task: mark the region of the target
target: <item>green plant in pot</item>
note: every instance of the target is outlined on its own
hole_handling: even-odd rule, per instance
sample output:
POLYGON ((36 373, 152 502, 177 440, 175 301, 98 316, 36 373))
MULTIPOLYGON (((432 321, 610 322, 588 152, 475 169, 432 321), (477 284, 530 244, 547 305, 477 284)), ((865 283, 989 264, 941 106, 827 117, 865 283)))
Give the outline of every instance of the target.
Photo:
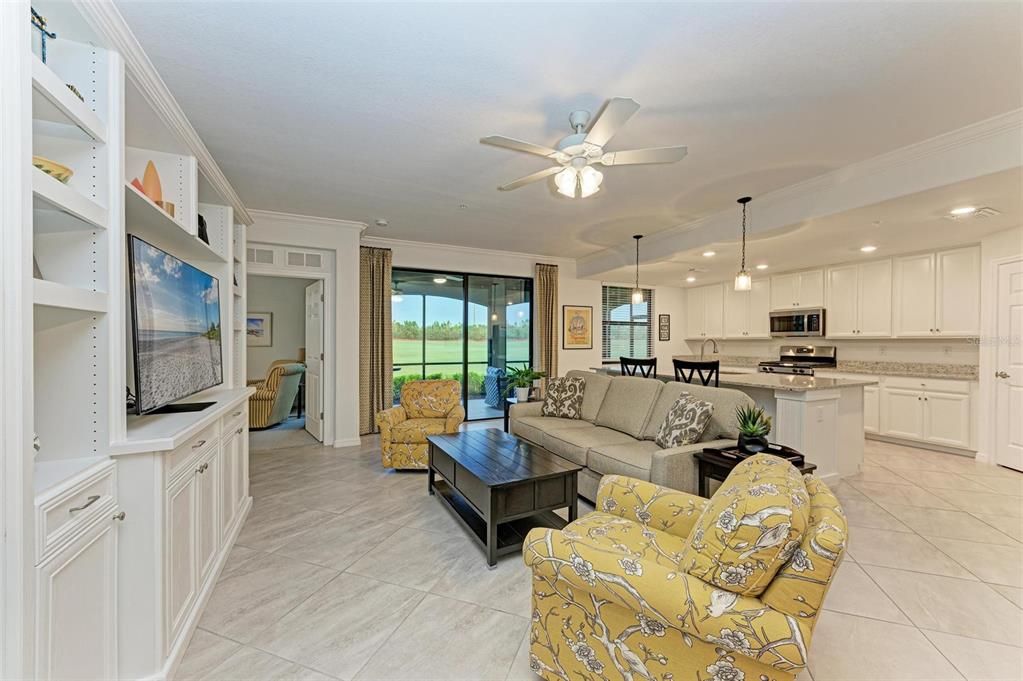
POLYGON ((524 401, 528 400, 529 393, 535 381, 545 377, 545 372, 537 371, 529 367, 517 367, 509 369, 508 374, 507 389, 509 393, 514 392, 514 397, 520 401, 524 401))
POLYGON ((748 455, 752 455, 766 450, 768 445, 767 435, 771 432, 771 419, 764 412, 763 408, 757 406, 741 405, 736 408, 735 413, 738 425, 739 436, 737 445, 741 453, 748 455))

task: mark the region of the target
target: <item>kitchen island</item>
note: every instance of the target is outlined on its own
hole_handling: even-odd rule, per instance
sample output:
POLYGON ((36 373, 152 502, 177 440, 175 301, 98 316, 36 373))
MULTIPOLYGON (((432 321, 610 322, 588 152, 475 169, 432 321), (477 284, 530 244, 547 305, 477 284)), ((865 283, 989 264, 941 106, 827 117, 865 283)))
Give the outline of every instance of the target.
MULTIPOLYGON (((859 472, 863 459, 864 431, 863 387, 877 383, 873 378, 840 378, 763 373, 747 367, 721 368, 719 387, 736 389, 746 393, 771 417, 773 426, 769 438, 771 442, 789 446, 802 453, 807 461, 818 465, 817 476, 831 482, 859 472)), ((613 365, 592 368, 599 372, 619 376, 620 369, 613 365)), ((675 380, 673 375, 658 374, 656 378, 666 382, 675 380)))

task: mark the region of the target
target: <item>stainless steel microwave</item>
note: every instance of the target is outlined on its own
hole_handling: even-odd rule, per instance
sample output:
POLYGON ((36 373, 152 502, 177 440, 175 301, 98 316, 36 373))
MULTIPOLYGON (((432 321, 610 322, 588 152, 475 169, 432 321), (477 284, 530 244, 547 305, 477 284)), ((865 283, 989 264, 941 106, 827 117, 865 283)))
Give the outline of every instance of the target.
POLYGON ((807 308, 805 309, 779 310, 770 313, 770 329, 772 337, 823 337, 825 333, 825 310, 821 308, 807 308))

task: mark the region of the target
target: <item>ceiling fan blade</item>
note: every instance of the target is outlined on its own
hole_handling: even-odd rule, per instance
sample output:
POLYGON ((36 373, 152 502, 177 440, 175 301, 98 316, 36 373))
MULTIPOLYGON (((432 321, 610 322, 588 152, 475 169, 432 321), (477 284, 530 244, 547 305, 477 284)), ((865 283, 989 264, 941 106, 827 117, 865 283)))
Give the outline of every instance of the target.
POLYGON ((668 147, 650 148, 609 152, 603 155, 600 162, 606 166, 632 165, 639 164, 659 164, 679 162, 687 155, 687 146, 668 147))
POLYGON ((493 135, 485 137, 479 139, 481 143, 521 152, 532 154, 548 158, 554 158, 559 152, 554 149, 507 137, 498 135, 493 135))
POLYGON ((508 191, 513 190, 530 183, 541 180, 563 170, 563 166, 553 166, 520 178, 497 188, 501 191, 508 191))
POLYGON ((640 106, 636 101, 630 98, 617 97, 608 100, 589 127, 585 142, 603 147, 630 118, 639 110, 640 106))

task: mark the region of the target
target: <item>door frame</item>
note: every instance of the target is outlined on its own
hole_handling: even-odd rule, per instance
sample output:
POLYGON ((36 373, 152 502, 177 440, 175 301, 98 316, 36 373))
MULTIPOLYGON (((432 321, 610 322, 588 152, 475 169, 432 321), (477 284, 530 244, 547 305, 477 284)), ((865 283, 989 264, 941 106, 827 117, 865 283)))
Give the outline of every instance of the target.
MULTIPOLYGON (((335 435, 334 424, 336 381, 336 362, 334 337, 335 327, 336 304, 334 298, 334 279, 335 275, 334 271, 298 270, 279 265, 259 264, 249 262, 246 276, 260 276, 324 281, 323 352, 324 356, 321 381, 323 386, 323 446, 334 446, 335 435)), ((307 252, 318 252, 327 255, 322 249, 309 248, 297 246, 284 246, 307 252)), ((250 299, 246 295, 246 305, 250 299)), ((329 261, 333 262, 332 253, 329 261)), ((248 352, 245 360, 248 362, 248 352)), ((304 310, 304 297, 302 302, 304 310)))
POLYGON ((998 314, 998 283, 1000 266, 1023 261, 1023 253, 991 259, 985 264, 981 253, 983 272, 981 287, 981 336, 976 340, 979 345, 979 382, 980 404, 975 413, 978 420, 978 433, 981 439, 976 457, 976 461, 997 465, 997 422, 995 416, 995 408, 997 404, 997 384, 993 374, 997 370, 998 314))
MULTIPOLYGON (((530 298, 529 353, 528 363, 532 368, 536 353, 534 342, 536 311, 535 288, 535 279, 531 277, 497 274, 490 274, 479 272, 469 272, 432 268, 397 266, 392 266, 392 282, 394 270, 430 274, 436 274, 458 276, 462 278, 462 320, 463 328, 461 368, 464 380, 461 389, 461 395, 462 403, 466 411, 466 421, 475 420, 488 420, 496 417, 487 417, 479 419, 469 419, 468 414, 468 364, 468 309, 469 277, 494 277, 508 279, 517 279, 528 282, 530 298)), ((424 351, 423 364, 424 368, 427 364, 424 351)), ((425 325, 424 327, 424 344, 425 342, 425 325)))

